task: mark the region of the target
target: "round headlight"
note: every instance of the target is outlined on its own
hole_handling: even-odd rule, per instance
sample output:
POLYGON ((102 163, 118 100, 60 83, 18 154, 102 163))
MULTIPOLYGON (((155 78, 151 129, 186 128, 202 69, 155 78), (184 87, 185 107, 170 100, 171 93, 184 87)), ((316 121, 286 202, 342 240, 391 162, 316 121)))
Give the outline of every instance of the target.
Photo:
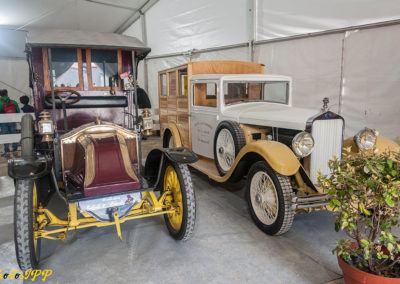
POLYGON ((364 151, 368 151, 372 149, 375 146, 376 142, 376 131, 368 128, 365 128, 357 133, 354 137, 354 140, 359 149, 364 151))
POLYGON ((307 132, 300 132, 293 138, 292 143, 292 148, 296 155, 300 157, 305 157, 311 154, 314 148, 314 140, 311 134, 307 132))

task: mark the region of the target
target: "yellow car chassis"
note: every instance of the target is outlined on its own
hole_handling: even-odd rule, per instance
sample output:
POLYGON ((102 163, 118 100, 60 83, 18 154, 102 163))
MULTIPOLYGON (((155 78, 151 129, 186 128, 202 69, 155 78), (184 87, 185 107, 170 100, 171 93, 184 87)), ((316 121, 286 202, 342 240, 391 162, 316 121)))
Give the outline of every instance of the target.
POLYGON ((79 218, 78 215, 77 202, 69 203, 68 208, 69 206, 68 220, 64 220, 59 218, 48 209, 39 206, 36 213, 36 222, 37 230, 34 230, 34 236, 35 240, 39 238, 44 238, 64 241, 66 237, 67 232, 79 229, 91 227, 102 227, 115 225, 118 236, 122 242, 122 238, 120 224, 128 220, 143 218, 166 214, 179 213, 179 207, 170 202, 169 198, 167 198, 170 193, 169 191, 164 191, 158 200, 154 192, 150 191, 144 191, 142 196, 142 200, 132 208, 130 212, 125 217, 120 218, 117 212, 113 213, 114 222, 103 222, 91 217, 87 212, 82 212, 83 218, 79 218), (58 229, 46 230, 49 227, 63 227, 58 229))

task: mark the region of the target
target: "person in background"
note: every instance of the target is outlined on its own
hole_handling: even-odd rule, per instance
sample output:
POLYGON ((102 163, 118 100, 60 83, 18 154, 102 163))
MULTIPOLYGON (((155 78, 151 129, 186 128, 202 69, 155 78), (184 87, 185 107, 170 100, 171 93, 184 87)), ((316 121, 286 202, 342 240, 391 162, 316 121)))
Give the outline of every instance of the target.
POLYGON ((24 105, 21 109, 24 113, 33 113, 34 111, 34 107, 30 105, 29 104, 29 97, 25 95, 23 96, 19 97, 20 103, 24 105))
MULTIPOLYGON (((20 109, 17 102, 13 100, 11 100, 8 96, 8 92, 6 89, 2 89, 1 91, 0 89, 0 112, 1 114, 16 113, 20 113, 20 109)), ((0 123, 1 135, 7 134, 15 134, 16 132, 16 123, 14 122, 7 122, 5 123, 0 123)), ((1 156, 6 157, 10 157, 10 151, 9 144, 4 144, 4 149, 5 153, 1 156)), ((12 152, 16 152, 18 147, 18 143, 12 143, 12 152)))

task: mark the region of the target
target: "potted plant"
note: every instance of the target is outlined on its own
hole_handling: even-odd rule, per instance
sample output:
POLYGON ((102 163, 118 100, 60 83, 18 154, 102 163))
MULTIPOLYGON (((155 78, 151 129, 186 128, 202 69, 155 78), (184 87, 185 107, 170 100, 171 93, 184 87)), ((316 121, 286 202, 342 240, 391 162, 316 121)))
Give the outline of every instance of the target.
POLYGON ((346 283, 400 283, 400 245, 399 238, 393 235, 392 229, 398 227, 400 219, 400 152, 389 152, 379 153, 375 152, 361 152, 354 155, 346 154, 342 160, 335 159, 329 162, 331 176, 319 176, 319 181, 324 190, 330 194, 330 206, 336 216, 335 230, 344 230, 351 239, 340 239, 332 253, 337 253, 338 260, 346 283))

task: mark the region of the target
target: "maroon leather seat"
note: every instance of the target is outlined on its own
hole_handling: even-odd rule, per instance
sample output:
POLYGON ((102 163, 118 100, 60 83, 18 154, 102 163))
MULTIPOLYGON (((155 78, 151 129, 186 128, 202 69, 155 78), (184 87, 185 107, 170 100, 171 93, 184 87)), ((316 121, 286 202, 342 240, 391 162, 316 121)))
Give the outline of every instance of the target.
POLYGON ((66 175, 67 179, 77 188, 83 190, 85 196, 92 196, 138 189, 140 188, 140 183, 132 166, 124 138, 115 133, 105 134, 103 133, 98 135, 92 134, 85 134, 77 139, 74 164, 72 168, 66 175))

